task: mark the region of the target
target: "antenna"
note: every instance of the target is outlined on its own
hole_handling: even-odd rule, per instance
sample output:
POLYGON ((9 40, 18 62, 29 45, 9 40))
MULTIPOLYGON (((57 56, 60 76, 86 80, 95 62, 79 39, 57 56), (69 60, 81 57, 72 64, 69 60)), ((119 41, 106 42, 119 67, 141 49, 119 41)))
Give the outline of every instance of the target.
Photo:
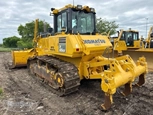
POLYGON ((44 19, 43 24, 44 28, 44 32, 47 32, 47 28, 46 30, 47 26, 47 24, 44 19))
POLYGON ((73 1, 73 7, 74 5, 74 0, 73 1))

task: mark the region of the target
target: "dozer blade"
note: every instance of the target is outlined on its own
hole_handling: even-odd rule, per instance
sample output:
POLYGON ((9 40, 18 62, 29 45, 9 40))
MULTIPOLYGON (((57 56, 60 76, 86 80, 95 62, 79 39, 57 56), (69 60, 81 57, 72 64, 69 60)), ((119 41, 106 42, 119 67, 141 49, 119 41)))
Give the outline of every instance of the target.
MULTIPOLYGON (((139 57, 144 56, 146 58, 148 69, 149 72, 153 72, 153 56, 152 58, 153 54, 153 49, 148 49, 150 48, 147 49, 146 47, 146 49, 132 50, 123 51, 123 55, 127 55, 126 54, 130 55, 131 58, 136 62, 139 57)), ((114 55, 116 55, 114 57, 118 56, 117 55, 117 51, 116 50, 114 55)))
POLYGON ((142 50, 130 51, 126 51, 122 53, 125 54, 125 53, 130 55, 134 61, 137 61, 135 60, 139 58, 137 57, 144 56, 146 58, 148 69, 149 71, 153 71, 153 56, 152 58, 153 54, 153 49, 146 49, 142 50))
POLYGON ((121 56, 114 59, 109 58, 110 62, 110 68, 107 70, 105 70, 103 76, 102 74, 102 78, 101 87, 102 89, 105 93, 105 99, 104 104, 101 105, 101 107, 105 110, 109 109, 110 108, 112 103, 113 103, 113 99, 112 98, 113 94, 115 94, 117 88, 121 86, 125 86, 124 89, 123 93, 122 91, 121 93, 125 96, 129 95, 132 91, 132 84, 138 76, 139 80, 138 83, 135 84, 135 86, 140 86, 144 84, 145 82, 145 74, 146 74, 148 70, 147 69, 147 63, 144 57, 140 57, 139 60, 138 59, 136 64, 129 55, 124 55, 126 56, 121 56))
POLYGON ((24 50, 18 51, 14 51, 10 52, 12 53, 12 65, 10 65, 10 68, 22 67, 27 66, 27 62, 28 58, 33 56, 34 55, 33 50, 34 49, 29 49, 31 50, 24 50))

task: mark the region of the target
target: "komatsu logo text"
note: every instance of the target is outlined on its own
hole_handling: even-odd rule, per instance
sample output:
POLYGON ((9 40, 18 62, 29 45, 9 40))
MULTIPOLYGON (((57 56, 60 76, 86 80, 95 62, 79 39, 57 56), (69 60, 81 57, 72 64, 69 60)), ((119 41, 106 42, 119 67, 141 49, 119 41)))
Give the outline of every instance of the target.
POLYGON ((95 40, 83 40, 84 42, 84 44, 91 44, 102 43, 106 43, 105 40, 99 39, 95 40))

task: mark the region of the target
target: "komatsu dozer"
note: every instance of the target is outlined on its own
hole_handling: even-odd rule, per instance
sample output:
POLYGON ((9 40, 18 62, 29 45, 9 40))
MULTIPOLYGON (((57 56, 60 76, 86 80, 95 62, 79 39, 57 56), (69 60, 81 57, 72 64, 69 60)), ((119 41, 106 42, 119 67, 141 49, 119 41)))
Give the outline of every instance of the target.
POLYGON ((108 110, 113 102, 113 95, 116 91, 118 87, 125 85, 125 90, 121 93, 126 96, 132 91, 132 84, 138 76, 138 83, 135 84, 135 86, 142 86, 145 82, 145 75, 147 72, 147 65, 146 61, 144 57, 139 57, 136 64, 129 55, 126 55, 115 58, 109 58, 102 55, 112 52, 112 45, 107 36, 103 36, 97 33, 96 28, 96 14, 95 9, 88 6, 76 5, 78 6, 71 5, 67 5, 60 9, 51 8, 51 12, 53 16, 54 20, 54 30, 50 28, 48 32, 41 34, 37 31, 38 21, 37 18, 35 22, 34 41, 34 48, 29 50, 17 51, 12 51, 13 61, 13 67, 22 66, 27 65, 29 72, 32 76, 36 76, 42 78, 51 88, 54 92, 60 95, 66 95, 71 93, 77 91, 79 86, 82 79, 101 79, 101 88, 105 94, 105 98, 104 103, 100 106, 104 110, 108 110))
POLYGON ((121 55, 126 55, 126 54, 130 55, 132 59, 136 62, 138 57, 144 56, 146 59, 148 66, 148 70, 152 72, 153 70, 153 57, 152 59, 153 53, 153 27, 151 27, 148 33, 148 38, 144 41, 143 39, 139 38, 139 32, 134 30, 131 30, 131 29, 124 31, 126 30, 121 30, 118 32, 118 36, 116 37, 112 37, 111 41, 114 47, 114 56, 117 57, 121 55))

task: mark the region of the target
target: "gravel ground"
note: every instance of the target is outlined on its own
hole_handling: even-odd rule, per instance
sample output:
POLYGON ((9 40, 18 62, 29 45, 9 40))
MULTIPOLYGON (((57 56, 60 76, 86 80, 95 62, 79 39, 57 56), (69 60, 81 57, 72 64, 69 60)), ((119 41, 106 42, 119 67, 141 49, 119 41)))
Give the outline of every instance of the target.
POLYGON ((11 59, 10 53, 0 52, 0 87, 2 87, 4 91, 3 95, 0 96, 0 115, 73 115, 129 115, 153 115, 153 73, 148 73, 146 77, 146 83, 142 87, 138 88, 134 88, 131 94, 125 98, 119 93, 122 88, 118 89, 116 94, 113 97, 114 101, 114 105, 112 107, 109 111, 101 111, 99 108, 102 103, 103 103, 104 99, 104 94, 100 88, 100 80, 88 80, 90 81, 85 80, 81 81, 81 85, 79 91, 70 95, 63 97, 59 97, 51 92, 50 88, 42 83, 38 78, 29 76, 26 68, 20 68, 12 70, 7 69, 6 65, 11 59))

